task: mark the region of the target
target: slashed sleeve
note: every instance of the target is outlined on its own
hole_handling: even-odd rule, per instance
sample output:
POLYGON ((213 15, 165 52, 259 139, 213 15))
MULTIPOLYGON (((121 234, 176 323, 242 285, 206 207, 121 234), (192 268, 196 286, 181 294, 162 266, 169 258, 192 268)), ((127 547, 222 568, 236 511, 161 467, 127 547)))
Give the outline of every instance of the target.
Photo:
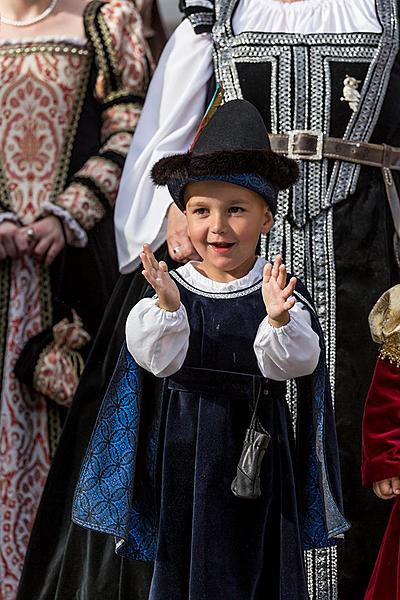
POLYGON ((185 307, 181 304, 178 310, 174 312, 165 311, 158 306, 157 298, 142 298, 132 309, 127 319, 126 328, 126 339, 128 350, 139 365, 157 377, 168 377, 180 369, 185 359, 188 348, 190 329, 185 307))
POLYGON ((108 2, 90 3, 92 13, 85 14, 85 24, 88 37, 95 51, 98 73, 94 94, 102 108, 101 145, 97 155, 90 157, 79 171, 75 173, 68 186, 54 201, 54 210, 48 210, 61 218, 68 214, 75 223, 75 228, 66 218, 66 225, 75 232, 75 245, 84 245, 87 239, 86 232, 105 216, 115 203, 122 170, 140 114, 149 80, 151 65, 150 57, 143 35, 141 19, 133 3, 119 0, 111 0, 108 2))
POLYGON ((310 316, 307 309, 301 302, 297 302, 290 311, 290 320, 288 324, 279 328, 275 328, 270 325, 267 316, 260 324, 254 344, 254 349, 260 370, 265 377, 278 381, 301 377, 312 373, 317 366, 320 354, 319 338, 312 328, 310 316))

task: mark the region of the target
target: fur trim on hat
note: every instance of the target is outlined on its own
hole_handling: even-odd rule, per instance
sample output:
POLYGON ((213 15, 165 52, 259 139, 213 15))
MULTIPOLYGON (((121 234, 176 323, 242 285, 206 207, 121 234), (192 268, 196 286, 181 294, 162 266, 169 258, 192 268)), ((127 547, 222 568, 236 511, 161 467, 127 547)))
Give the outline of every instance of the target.
POLYGON ((296 162, 272 151, 258 150, 240 150, 228 151, 224 150, 206 154, 194 155, 190 152, 178 155, 174 155, 160 159, 152 168, 151 175, 154 183, 158 186, 164 186, 174 180, 185 180, 196 175, 202 177, 209 175, 210 177, 222 175, 246 173, 254 173, 265 178, 281 190, 292 186, 298 177, 299 170, 296 162))

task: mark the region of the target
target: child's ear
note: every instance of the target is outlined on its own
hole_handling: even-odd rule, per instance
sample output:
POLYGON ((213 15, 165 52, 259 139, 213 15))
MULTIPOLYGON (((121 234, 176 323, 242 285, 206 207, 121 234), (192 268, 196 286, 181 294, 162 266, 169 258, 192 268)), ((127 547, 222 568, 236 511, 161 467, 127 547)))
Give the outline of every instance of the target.
POLYGON ((271 229, 274 223, 274 218, 269 208, 267 208, 265 214, 265 219, 263 223, 261 233, 263 234, 267 234, 271 229))

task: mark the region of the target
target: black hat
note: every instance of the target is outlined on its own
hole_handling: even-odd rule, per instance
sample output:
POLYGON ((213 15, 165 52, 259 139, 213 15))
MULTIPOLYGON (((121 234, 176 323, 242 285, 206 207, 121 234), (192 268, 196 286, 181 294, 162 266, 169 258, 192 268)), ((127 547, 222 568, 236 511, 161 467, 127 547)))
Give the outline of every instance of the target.
POLYGON ((261 116, 255 107, 246 100, 232 100, 220 106, 206 123, 201 125, 192 147, 187 153, 174 155, 162 158, 153 166, 151 174, 155 185, 166 186, 175 202, 182 211, 185 209, 184 196, 184 187, 191 182, 218 180, 236 184, 255 191, 265 199, 274 215, 276 211, 278 191, 290 187, 298 178, 298 168, 296 162, 272 151, 267 131, 261 116))

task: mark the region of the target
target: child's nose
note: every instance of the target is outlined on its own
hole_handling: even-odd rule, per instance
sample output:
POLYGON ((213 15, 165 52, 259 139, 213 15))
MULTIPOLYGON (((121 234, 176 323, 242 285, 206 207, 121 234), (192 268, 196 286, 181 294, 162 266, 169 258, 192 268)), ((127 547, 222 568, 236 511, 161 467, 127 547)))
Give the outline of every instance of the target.
POLYGON ((211 228, 212 233, 216 234, 220 234, 225 232, 227 227, 226 226, 226 221, 222 215, 215 215, 213 219, 212 225, 211 228))

